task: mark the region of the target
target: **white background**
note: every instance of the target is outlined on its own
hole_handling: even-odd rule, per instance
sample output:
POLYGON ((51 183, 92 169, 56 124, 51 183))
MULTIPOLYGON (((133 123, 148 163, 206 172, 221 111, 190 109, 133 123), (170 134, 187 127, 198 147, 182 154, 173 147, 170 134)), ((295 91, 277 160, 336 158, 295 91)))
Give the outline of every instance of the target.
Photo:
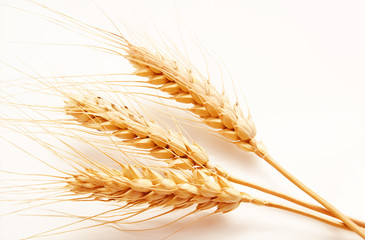
MULTIPOLYGON (((365 219, 365 155, 364 151, 365 123, 365 3, 361 1, 119 1, 79 1, 64 1, 42 1, 48 6, 97 26, 113 29, 109 21, 101 12, 97 5, 102 9, 122 28, 148 35, 182 47, 184 42, 190 58, 204 72, 205 64, 199 50, 203 51, 206 57, 216 59, 225 70, 224 81, 228 88, 228 95, 234 95, 229 74, 233 76, 235 86, 241 85, 260 136, 275 159, 301 180, 343 212, 356 218, 365 219)), ((79 50, 75 47, 38 44, 29 44, 33 42, 88 44, 90 40, 67 31, 36 15, 1 5, 0 10, 1 60, 28 72, 25 63, 40 72, 50 68, 59 72, 96 72, 98 68, 106 72, 117 69, 121 63, 109 63, 102 54, 87 49, 79 50)), ((218 215, 197 222, 171 237, 171 239, 248 239, 257 240, 268 239, 297 240, 318 239, 361 239, 354 234, 340 230, 315 221, 281 211, 242 204, 237 210, 225 215, 218 215)), ((264 162, 251 154, 242 153, 233 146, 205 132, 196 131, 188 127, 189 134, 208 151, 213 161, 239 176, 290 194, 302 199, 311 200, 290 184, 264 162)), ((0 239, 16 239, 49 229, 50 221, 56 227, 58 219, 13 215, 0 218, 0 239)), ((157 232, 122 233, 106 227, 53 236, 43 239, 160 239, 173 231, 169 227, 157 232)), ((14 170, 14 165, 29 172, 37 172, 36 165, 31 164, 25 155, 1 140, 1 170, 14 170)), ((39 8, 24 1, 2 1, 1 4, 9 4, 23 9, 46 13, 39 8)), ((9 68, 2 66, 1 80, 5 82, 20 75, 9 68)), ((212 65, 212 81, 219 86, 219 71, 212 65)), ((265 197, 253 191, 244 189, 256 196, 265 197)), ((23 144, 15 138, 10 141, 23 144)), ((12 209, 1 209, 5 213, 12 209)))

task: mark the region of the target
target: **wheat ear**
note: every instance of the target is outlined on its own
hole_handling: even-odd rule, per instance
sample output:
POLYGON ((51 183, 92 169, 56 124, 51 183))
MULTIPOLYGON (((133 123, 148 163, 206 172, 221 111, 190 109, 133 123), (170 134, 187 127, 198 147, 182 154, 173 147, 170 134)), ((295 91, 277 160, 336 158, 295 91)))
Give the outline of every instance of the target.
POLYGON ((246 194, 240 192, 232 187, 227 181, 220 177, 215 177, 214 181, 209 179, 207 175, 196 169, 191 172, 182 174, 172 170, 166 170, 162 175, 156 171, 150 169, 146 167, 140 168, 131 165, 123 166, 123 170, 118 170, 110 169, 105 167, 102 171, 87 168, 67 180, 67 188, 76 194, 87 194, 89 199, 106 201, 125 202, 134 206, 147 204, 151 207, 173 207, 177 209, 181 209, 189 207, 196 204, 196 210, 204 210, 216 207, 216 212, 228 212, 233 210, 242 202, 252 202, 263 206, 265 202, 257 200, 246 194))
MULTIPOLYGON (((228 179, 230 181, 276 196, 326 215, 333 216, 328 210, 309 203, 306 203, 286 195, 244 180, 231 176, 223 169, 210 163, 208 156, 201 146, 189 143, 182 135, 170 131, 166 131, 156 123, 147 119, 126 107, 121 107, 106 100, 100 97, 88 95, 71 95, 63 93, 67 100, 66 101, 65 110, 67 114, 71 115, 84 126, 106 132, 106 133, 124 140, 124 143, 135 147, 145 149, 153 156, 157 158, 162 159, 168 163, 168 167, 178 169, 190 169, 196 167, 209 170, 212 174, 217 174, 228 179)), ((365 223, 357 220, 352 220, 364 227, 365 223)))
POLYGON ((341 212, 328 202, 305 185, 275 161, 268 153, 262 142, 255 139, 256 133, 256 129, 254 124, 250 115, 245 117, 240 110, 237 105, 232 105, 224 95, 218 93, 216 89, 206 80, 199 79, 192 71, 185 66, 174 61, 168 59, 158 54, 154 54, 147 50, 133 45, 127 41, 126 47, 127 57, 136 69, 135 75, 148 78, 148 83, 158 85, 157 89, 169 93, 177 101, 183 103, 190 103, 194 106, 188 110, 200 117, 205 124, 218 130, 221 135, 244 151, 253 152, 268 163, 299 188, 310 196, 326 208, 334 215, 340 219, 351 229, 365 240, 365 232, 348 217, 341 212))
POLYGON ((88 199, 102 201, 125 202, 129 205, 134 206, 145 204, 152 208, 156 207, 171 208, 176 210, 190 207, 195 205, 196 211, 200 211, 209 209, 216 208, 215 213, 226 213, 231 211, 238 207, 242 202, 285 210, 309 217, 337 227, 349 230, 345 225, 340 223, 298 210, 278 204, 258 199, 237 190, 224 178, 219 176, 209 177, 199 169, 194 169, 191 171, 186 171, 181 174, 177 171, 171 170, 166 170, 161 174, 147 167, 137 167, 130 165, 121 165, 122 170, 117 170, 99 166, 97 170, 90 168, 86 168, 66 179, 67 186, 65 187, 72 192, 79 195, 87 195, 84 199, 88 199))
POLYGON ((95 96, 77 95, 69 95, 65 94, 66 98, 65 110, 67 114, 72 116, 85 127, 96 129, 102 131, 124 140, 123 144, 145 150, 152 156, 158 159, 162 159, 168 163, 168 167, 178 169, 190 169, 194 167, 199 167, 209 169, 224 175, 225 174, 221 168, 212 165, 209 161, 208 155, 201 146, 196 143, 190 143, 182 134, 178 134, 172 131, 167 131, 155 122, 147 119, 136 112, 129 109, 125 106, 122 107, 112 103, 100 97, 95 96))
POLYGON ((245 117, 237 105, 231 105, 227 97, 220 93, 207 81, 202 81, 196 76, 194 76, 193 71, 177 63, 157 54, 152 54, 146 50, 129 44, 127 51, 128 55, 126 56, 137 70, 133 73, 138 76, 147 77, 150 84, 158 85, 157 89, 170 94, 175 101, 182 103, 186 103, 193 104, 189 111, 199 116, 206 125, 218 130, 218 133, 235 144, 241 149, 245 151, 255 151, 250 142, 256 135, 256 129, 254 124, 250 115, 245 117))

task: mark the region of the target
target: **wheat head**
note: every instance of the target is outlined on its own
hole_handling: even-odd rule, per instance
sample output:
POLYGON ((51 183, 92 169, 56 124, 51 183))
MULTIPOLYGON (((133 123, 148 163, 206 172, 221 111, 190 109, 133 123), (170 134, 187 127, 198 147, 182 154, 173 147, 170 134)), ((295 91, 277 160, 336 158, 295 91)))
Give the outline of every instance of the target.
POLYGON ((199 169, 195 169, 191 171, 187 171, 182 174, 174 170, 166 170, 161 174, 147 167, 138 167, 130 165, 122 165, 122 170, 111 169, 106 167, 102 167, 97 170, 90 168, 85 168, 67 179, 67 188, 75 194, 82 195, 87 195, 86 199, 102 201, 125 202, 129 205, 136 206, 146 204, 150 207, 172 207, 176 209, 183 209, 195 205, 198 211, 214 208, 216 213, 223 213, 231 211, 238 207, 241 202, 248 202, 264 206, 266 202, 259 200, 237 190, 225 179, 219 176, 209 177, 199 169))
POLYGON ((138 113, 127 108, 126 106, 122 107, 112 103, 100 97, 95 96, 75 95, 65 95, 67 99, 65 106, 66 113, 74 117, 83 126, 101 131, 107 132, 116 137, 123 139, 123 143, 134 147, 146 150, 155 158, 162 159, 168 163, 168 167, 183 169, 190 169, 193 167, 199 167, 212 170, 223 175, 226 173, 218 166, 213 166, 209 161, 208 155, 201 146, 196 143, 191 143, 181 134, 176 133, 172 131, 167 131, 155 122, 147 119, 138 113))
POLYGON ((245 151, 258 152, 264 155, 266 151, 261 142, 255 141, 256 132, 256 128, 250 115, 245 116, 237 105, 231 104, 228 98, 224 95, 219 93, 210 83, 210 82, 184 65, 180 64, 176 61, 170 60, 158 53, 153 53, 144 48, 136 46, 128 42, 126 49, 127 55, 125 56, 132 64, 136 68, 135 75, 148 78, 148 83, 156 85, 156 88, 171 95, 174 100, 181 103, 193 104, 189 111, 199 116, 205 124, 215 129, 226 139, 234 143, 241 149, 245 151))

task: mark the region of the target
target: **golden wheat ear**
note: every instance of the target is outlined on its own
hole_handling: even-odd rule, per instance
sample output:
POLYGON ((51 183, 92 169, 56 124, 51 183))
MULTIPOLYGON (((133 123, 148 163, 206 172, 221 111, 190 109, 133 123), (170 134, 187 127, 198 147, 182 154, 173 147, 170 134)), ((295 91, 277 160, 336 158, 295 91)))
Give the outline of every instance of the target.
POLYGON ((211 209, 215 209, 214 213, 226 213, 235 209, 243 202, 285 210, 309 217, 339 228, 348 229, 344 224, 279 204, 258 199, 237 190, 224 178, 219 176, 210 177, 199 169, 194 169, 190 171, 167 170, 160 173, 151 169, 147 166, 137 167, 130 165, 124 165, 121 170, 112 170, 108 168, 99 168, 98 170, 86 169, 75 175, 68 182, 67 187, 73 192, 77 194, 85 194, 92 200, 126 202, 127 205, 136 206, 147 204, 149 208, 161 207, 177 210, 195 206, 195 212, 211 209))
POLYGON ((192 104, 193 107, 186 109, 200 117, 203 123, 217 130, 223 137, 237 145, 239 148, 245 151, 257 151, 250 142, 256 135, 256 129, 254 124, 250 115, 246 116, 236 106, 231 104, 226 96, 221 94, 206 80, 187 67, 175 61, 170 60, 157 54, 153 55, 145 49, 130 45, 129 49, 127 49, 127 58, 132 64, 136 68, 135 75, 148 78, 147 82, 157 86, 156 88, 171 95, 176 102, 192 104))
POLYGON ((99 130, 104 132, 108 135, 123 139, 123 145, 131 146, 145 151, 154 158, 160 159, 168 163, 168 167, 178 169, 188 169, 197 168, 208 169, 216 173, 224 174, 222 169, 211 164, 209 160, 208 155, 201 146, 196 143, 191 143, 181 134, 166 130, 159 125, 155 121, 150 120, 125 106, 120 106, 95 95, 69 95, 65 94, 66 99, 65 112, 69 115, 73 116, 82 126, 99 130))

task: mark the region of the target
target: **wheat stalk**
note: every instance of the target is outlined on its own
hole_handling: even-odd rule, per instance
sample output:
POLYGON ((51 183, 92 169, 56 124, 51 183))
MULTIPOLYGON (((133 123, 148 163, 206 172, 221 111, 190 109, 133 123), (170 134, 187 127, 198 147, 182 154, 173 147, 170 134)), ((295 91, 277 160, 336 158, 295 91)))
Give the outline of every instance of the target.
POLYGON ((194 169, 191 171, 184 171, 182 174, 175 170, 166 170, 161 174, 145 166, 141 167, 137 167, 130 165, 121 165, 122 170, 111 169, 107 167, 99 166, 98 170, 87 168, 74 175, 66 180, 68 189, 72 192, 79 195, 87 195, 87 199, 102 201, 125 202, 129 205, 135 206, 146 204, 151 208, 158 207, 171 207, 177 210, 187 208, 195 205, 195 212, 215 208, 214 213, 226 213, 231 211, 238 207, 242 202, 247 203, 251 203, 256 205, 277 208, 306 216, 321 221, 339 228, 348 229, 345 225, 331 220, 275 203, 258 199, 237 190, 224 178, 220 176, 209 177, 201 169, 194 169))
POLYGON ((160 173, 146 166, 134 166, 129 165, 121 165, 122 170, 111 169, 105 166, 98 165, 98 169, 88 168, 79 171, 66 179, 66 189, 77 195, 86 195, 83 199, 102 201, 123 202, 130 206, 139 206, 144 204, 148 204, 148 209, 157 207, 170 208, 177 210, 195 206, 195 212, 211 209, 215 209, 214 214, 219 213, 226 213, 235 209, 242 203, 251 203, 255 205, 280 209, 302 215, 342 229, 350 230, 347 226, 343 224, 314 214, 276 203, 259 199, 237 190, 224 178, 220 176, 209 177, 201 169, 194 169, 190 171, 164 170, 160 173))
MULTIPOLYGON (((247 194, 237 190, 224 178, 219 176, 209 177, 201 169, 194 169, 190 171, 164 170, 156 171, 146 166, 135 166, 128 164, 120 165, 122 170, 112 169, 106 166, 94 163, 97 167, 87 167, 83 166, 75 173, 67 173, 69 177, 57 177, 65 180, 64 181, 66 193, 71 193, 76 196, 75 200, 90 201, 97 201, 119 203, 123 203, 123 207, 115 209, 134 208, 142 207, 141 209, 127 217, 121 219, 124 220, 142 213, 153 208, 170 209, 163 214, 156 215, 155 217, 144 219, 147 220, 176 211, 192 207, 196 208, 189 214, 182 217, 198 212, 208 210, 215 210, 209 215, 221 213, 227 213, 235 209, 242 203, 249 203, 260 206, 275 208, 305 216, 333 226, 341 229, 350 230, 347 226, 342 223, 300 210, 280 204, 255 198, 247 194)), ((44 234, 75 224, 71 223, 57 228, 45 231, 29 238, 49 236, 44 234)), ((106 221, 94 226, 103 225, 109 223, 116 223, 116 221, 106 221)), ((64 232, 58 232, 51 235, 63 233, 64 232)), ((82 219, 76 223, 86 220, 82 219)), ((92 219, 91 216, 85 219, 92 219)), ((140 219, 138 222, 145 221, 140 219)), ((72 201, 72 195, 69 195, 72 201)))

